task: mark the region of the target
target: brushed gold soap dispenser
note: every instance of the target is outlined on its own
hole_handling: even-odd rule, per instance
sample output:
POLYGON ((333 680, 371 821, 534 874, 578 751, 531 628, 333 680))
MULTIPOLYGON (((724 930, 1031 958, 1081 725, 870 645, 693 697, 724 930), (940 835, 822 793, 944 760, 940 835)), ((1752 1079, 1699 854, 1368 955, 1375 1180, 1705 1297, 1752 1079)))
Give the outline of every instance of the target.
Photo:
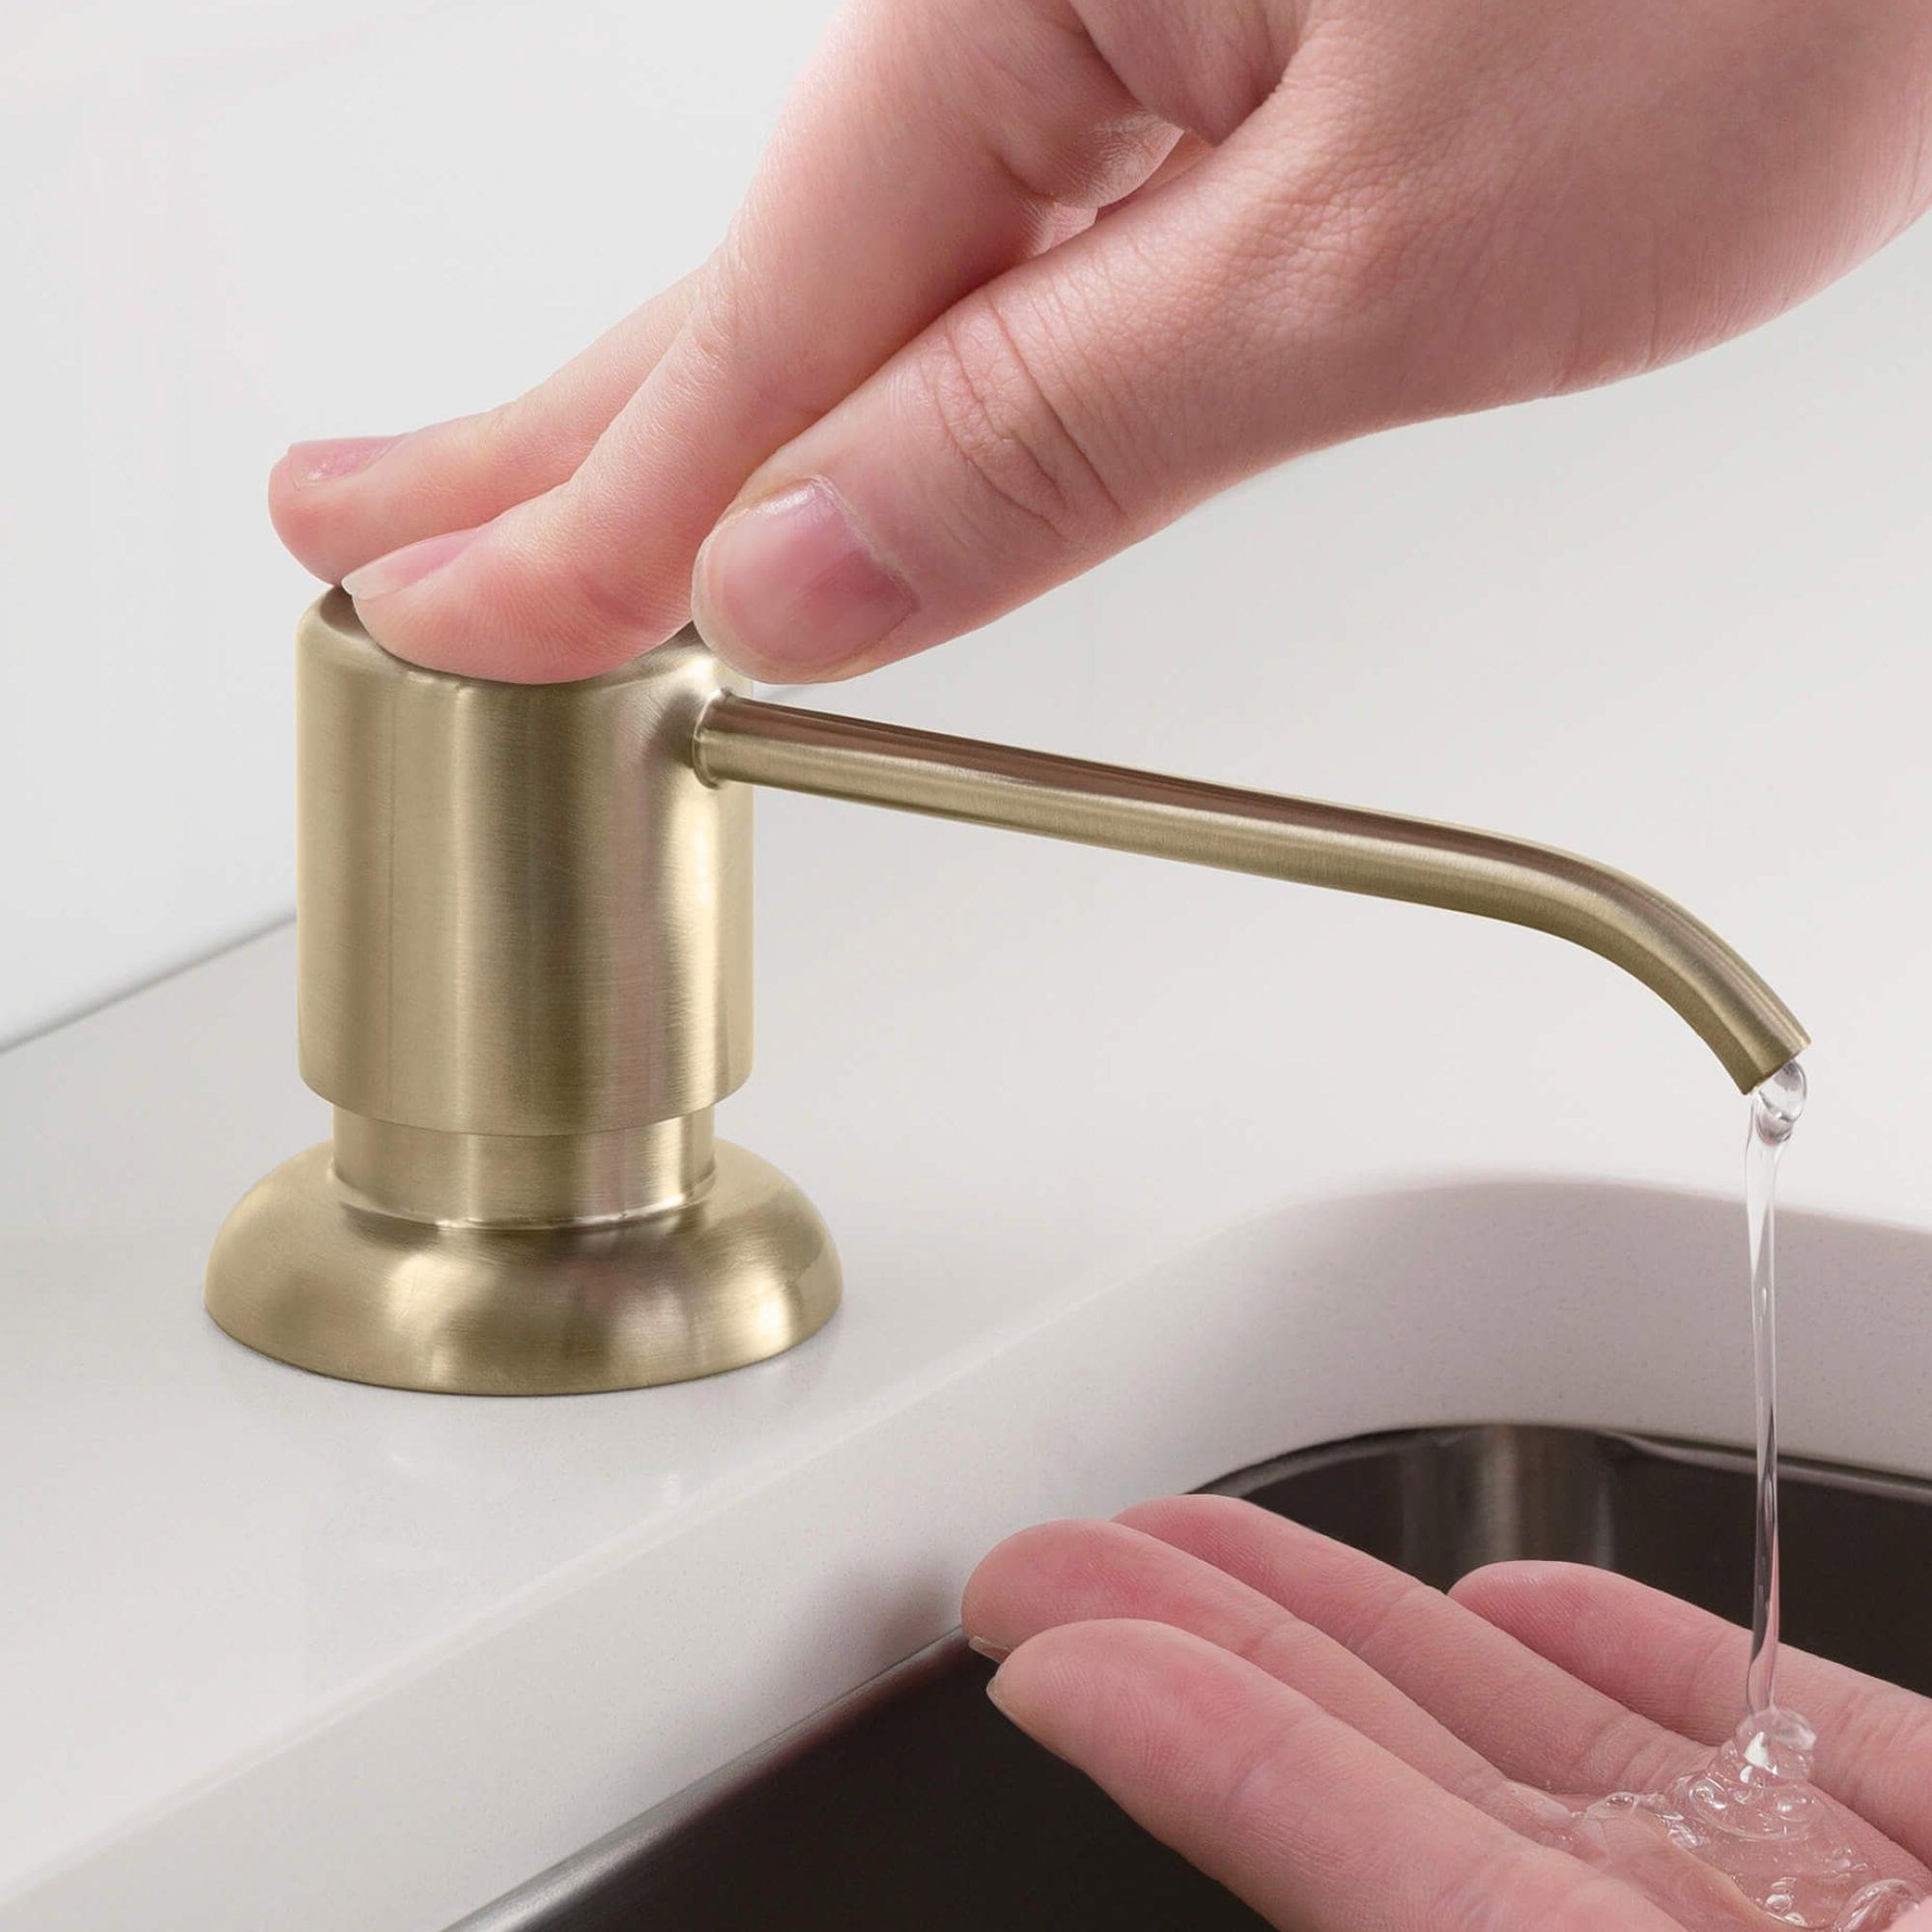
POLYGON ((1477 914, 1551 932, 1602 954, 1659 992, 1747 1091, 1796 1058, 1807 1037, 1764 981, 1708 927, 1642 883, 1576 856, 1484 833, 761 703, 690 634, 612 672, 570 685, 511 686, 426 671, 388 656, 366 635, 345 594, 332 590, 305 614, 298 635, 298 1023, 302 1078, 334 1107, 333 1136, 258 1182, 221 1228, 208 1267, 206 1305, 224 1330, 259 1351, 331 1377, 413 1389, 501 1394, 581 1393, 674 1381, 761 1361, 811 1336, 838 1304, 840 1270, 828 1231, 795 1184, 756 1156, 713 1137, 713 1108, 747 1080, 752 1051, 752 785, 764 784, 1477 914))

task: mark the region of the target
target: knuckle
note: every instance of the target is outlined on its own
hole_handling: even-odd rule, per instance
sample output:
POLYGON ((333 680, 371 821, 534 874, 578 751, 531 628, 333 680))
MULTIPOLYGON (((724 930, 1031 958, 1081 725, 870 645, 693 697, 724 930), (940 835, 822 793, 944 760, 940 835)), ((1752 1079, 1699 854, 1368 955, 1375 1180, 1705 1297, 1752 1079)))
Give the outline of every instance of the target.
POLYGON ((661 641, 671 626, 668 622, 654 624, 650 596, 633 569, 611 570, 597 549, 580 547, 570 556, 559 605, 565 615, 558 641, 560 649, 591 670, 608 668, 661 641))
POLYGON ((751 257, 735 224, 703 270, 701 290, 684 321, 682 350, 696 360, 703 382, 717 395, 729 397, 734 414, 758 426, 772 445, 788 440, 842 399, 849 373, 838 366, 838 332, 798 327, 775 301, 771 272, 751 257))
POLYGON ((1608 1789, 1661 1790, 1686 1769, 1686 1747, 1681 1740, 1634 1711, 1618 1710, 1596 1727, 1579 1758, 1585 1781, 1608 1789))
POLYGON ((534 391, 527 391, 468 419, 467 428, 473 446, 473 454, 484 464, 515 462, 526 451, 543 421, 534 391))
POLYGON ((1054 207, 1097 210, 1134 191, 1152 174, 1175 142, 1173 128, 1149 113, 1124 111, 1097 129, 1089 125, 1066 127, 1024 122, 1002 133, 995 155, 1001 168, 1023 195, 1054 207))
POLYGON ((1439 1593, 1412 1578, 1402 1578, 1392 1589, 1365 1597, 1355 1614, 1342 1621, 1335 1634, 1346 1648, 1372 1664, 1377 1652, 1386 1637, 1399 1649, 1403 1646, 1406 1625, 1419 1616, 1427 1618, 1439 1593))
MULTIPOLYGON (((1022 201, 1053 207, 1097 209, 1134 190, 1154 171, 1176 139, 1173 126, 1136 99, 1084 37, 1076 43, 1051 45, 1044 60, 1032 48, 1023 56, 994 43, 977 57, 994 69, 980 137, 1009 185, 1022 201)), ((1063 30, 1051 23, 1042 30, 1058 42, 1063 30)))
POLYGON ((446 425, 464 457, 478 471, 520 471, 544 455, 555 437, 558 413, 548 380, 487 410, 446 425))
POLYGON ((747 358, 749 327, 744 304, 735 292, 747 284, 747 270, 739 266, 741 249, 734 233, 728 235, 703 271, 701 289, 683 325, 686 344, 708 367, 722 372, 732 370, 747 358))
POLYGON ((494 407, 430 433, 419 455, 413 487, 427 500, 442 501, 466 516, 506 508, 526 495, 535 480, 574 469, 583 453, 582 440, 543 384, 494 407))
POLYGON ((946 444, 1003 514, 1032 526, 1042 539, 1061 547, 1082 546, 1123 523, 1122 508, 1074 424, 1070 408, 1055 400, 1054 384, 1042 374, 995 299, 983 291, 962 302, 936 325, 933 353, 923 364, 927 405, 946 444))
MULTIPOLYGON (((533 530, 526 519, 511 544, 480 554, 483 574, 475 588, 474 605, 496 613, 513 629, 549 677, 573 680, 611 669, 663 640, 679 621, 652 596, 648 578, 611 547, 583 540, 582 526, 571 518, 548 517, 533 530)), ((561 500, 555 492, 541 501, 554 510, 561 500)))

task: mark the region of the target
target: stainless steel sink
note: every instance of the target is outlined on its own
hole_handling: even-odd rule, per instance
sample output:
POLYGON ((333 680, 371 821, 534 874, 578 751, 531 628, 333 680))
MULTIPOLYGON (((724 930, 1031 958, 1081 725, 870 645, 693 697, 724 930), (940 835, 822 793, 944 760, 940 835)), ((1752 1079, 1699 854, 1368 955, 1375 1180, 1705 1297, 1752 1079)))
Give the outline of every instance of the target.
MULTIPOLYGON (((903 1932, 1146 1932, 1260 1927, 1263 1921, 1131 1824, 1085 1780, 1005 1724, 982 1696, 987 1668, 955 1638, 942 1642, 769 1747, 651 1812, 463 1923, 457 1932, 748 1932, 776 1927, 903 1932)), ((1589 1562, 1621 1571, 1738 1621, 1747 1617, 1751 1528, 1749 1459, 1736 1451, 1559 1429, 1493 1425, 1382 1435, 1293 1454, 1212 1484, 1357 1546, 1440 1587, 1486 1562, 1530 1556, 1589 1562)), ((1932 1590, 1932 1484, 1800 1462, 1785 1464, 1785 1630, 1789 1641, 1932 1694, 1932 1660, 1921 1610, 1932 1590)))

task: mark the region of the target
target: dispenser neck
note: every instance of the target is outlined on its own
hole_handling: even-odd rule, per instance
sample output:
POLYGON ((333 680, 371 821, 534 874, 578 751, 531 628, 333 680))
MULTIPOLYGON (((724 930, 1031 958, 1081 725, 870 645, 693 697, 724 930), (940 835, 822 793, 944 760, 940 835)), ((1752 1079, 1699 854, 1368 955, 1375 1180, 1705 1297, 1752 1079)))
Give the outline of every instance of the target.
POLYGON ((337 1181, 355 1206, 417 1221, 502 1227, 563 1227, 656 1212, 690 1202, 707 1182, 714 1167, 713 1118, 708 1107, 686 1117, 600 1132, 534 1136, 455 1133, 401 1125, 335 1109, 333 1165, 337 1181))

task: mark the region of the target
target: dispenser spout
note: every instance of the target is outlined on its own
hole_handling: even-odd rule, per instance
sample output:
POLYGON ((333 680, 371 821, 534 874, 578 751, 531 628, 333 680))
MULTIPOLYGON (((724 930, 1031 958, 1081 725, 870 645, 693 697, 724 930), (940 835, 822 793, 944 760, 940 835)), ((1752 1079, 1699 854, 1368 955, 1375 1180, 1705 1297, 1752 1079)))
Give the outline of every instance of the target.
POLYGON ((214 1321, 251 1349, 321 1374, 395 1387, 498 1395, 582 1393, 683 1380, 771 1358, 814 1334, 838 1308, 842 1274, 832 1236, 805 1195, 777 1169, 714 1135, 713 1113, 752 1070, 752 799, 747 785, 766 784, 1309 884, 1437 905, 1540 928, 1599 952, 1653 987, 1698 1032, 1742 1088, 1756 1088, 1807 1044, 1804 1033, 1768 986, 1710 929, 1640 882, 1568 854, 1488 834, 759 703, 692 632, 608 673, 573 683, 523 687, 427 671, 382 651, 338 588, 306 612, 298 634, 298 1006, 302 1077, 334 1108, 333 1137, 270 1172, 236 1206, 211 1252, 204 1295, 214 1321))
POLYGON ((1446 908, 1546 931, 1596 952, 1652 988, 1704 1039, 1741 1090, 1748 1092, 1798 1056, 1809 1037, 1777 995, 1721 937, 1669 897, 1627 874, 1561 850, 1452 825, 1197 781, 724 695, 713 700, 698 720, 692 753, 697 775, 712 784, 742 781, 954 819, 1239 872, 1446 908))

